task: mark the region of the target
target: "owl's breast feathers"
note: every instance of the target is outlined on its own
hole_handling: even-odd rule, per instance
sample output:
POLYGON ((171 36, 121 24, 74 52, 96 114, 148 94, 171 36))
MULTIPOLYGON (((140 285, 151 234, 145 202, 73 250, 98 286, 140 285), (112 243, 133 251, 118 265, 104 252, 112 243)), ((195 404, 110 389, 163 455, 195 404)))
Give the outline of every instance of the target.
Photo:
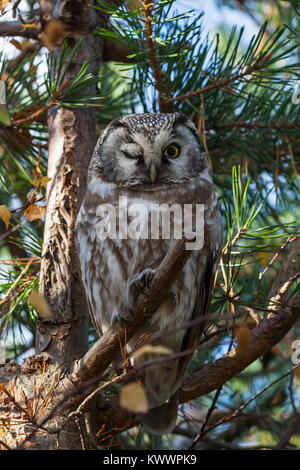
MULTIPOLYGON (((111 204, 118 210, 119 196, 127 197, 128 205, 139 202, 150 208, 151 203, 162 204, 204 204, 204 244, 202 249, 194 251, 172 287, 173 302, 167 300, 160 305, 148 325, 145 325, 145 332, 155 332, 166 326, 172 328, 199 316, 205 318, 209 306, 215 272, 218 264, 222 241, 221 220, 216 196, 210 175, 208 171, 196 177, 179 184, 175 184, 165 188, 153 187, 153 190, 141 191, 122 188, 115 184, 105 182, 98 178, 90 182, 78 217, 77 228, 77 240, 83 280, 93 322, 99 335, 109 327, 113 316, 121 306, 128 283, 132 277, 140 273, 146 268, 157 268, 175 240, 161 239, 102 239, 97 236, 97 226, 99 222, 98 207, 104 204, 111 204)), ((145 374, 145 383, 151 406, 158 406, 171 396, 179 385, 190 358, 186 357, 170 366, 170 362, 145 374)), ((204 322, 198 326, 167 336, 159 341, 174 351, 178 351, 194 347, 204 326, 204 322)))

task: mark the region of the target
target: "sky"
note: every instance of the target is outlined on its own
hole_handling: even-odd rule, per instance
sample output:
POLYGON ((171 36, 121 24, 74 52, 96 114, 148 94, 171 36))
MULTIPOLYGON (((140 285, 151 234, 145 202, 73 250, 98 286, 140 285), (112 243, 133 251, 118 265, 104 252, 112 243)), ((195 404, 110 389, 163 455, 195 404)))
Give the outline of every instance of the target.
POLYGON ((258 28, 254 21, 246 14, 238 10, 235 10, 227 6, 223 6, 220 8, 215 0, 177 0, 176 3, 180 9, 187 10, 194 9, 199 12, 204 11, 203 24, 204 30, 206 33, 215 32, 219 25, 226 24, 230 27, 234 25, 242 26, 245 25, 245 39, 250 40, 253 34, 257 32, 258 28))
MULTIPOLYGON (((254 21, 241 11, 235 10, 227 6, 218 7, 216 0, 176 0, 175 4, 179 11, 188 11, 193 9, 199 12, 204 11, 205 13, 203 20, 203 26, 205 33, 215 33, 219 25, 224 24, 228 25, 230 27, 234 25, 242 26, 245 25, 245 35, 244 37, 246 41, 250 40, 253 34, 257 32, 258 28, 254 21)), ((0 38, 0 50, 5 50, 7 53, 16 55, 17 51, 13 46, 9 44, 9 38, 0 38)), ((7 8, 3 20, 7 21, 12 19, 11 9, 7 8)), ((1 26, 1 19, 0 17, 0 28, 1 26)))

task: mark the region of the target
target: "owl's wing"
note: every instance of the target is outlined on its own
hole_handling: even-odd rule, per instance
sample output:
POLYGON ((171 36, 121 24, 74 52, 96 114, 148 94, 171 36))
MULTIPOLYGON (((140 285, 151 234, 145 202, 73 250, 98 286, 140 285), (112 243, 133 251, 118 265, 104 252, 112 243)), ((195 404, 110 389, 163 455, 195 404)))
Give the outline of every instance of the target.
POLYGON ((86 298, 88 306, 89 314, 92 322, 94 326, 99 337, 101 337, 103 333, 102 328, 101 321, 99 317, 100 316, 95 316, 93 308, 89 300, 88 295, 86 295, 86 298))
MULTIPOLYGON (((197 345, 199 338, 204 330, 212 295, 217 262, 219 257, 214 251, 209 251, 205 272, 203 272, 199 283, 195 305, 192 316, 191 321, 195 320, 197 318, 201 319, 197 325, 188 328, 183 339, 181 350, 183 351, 191 349, 197 345)), ((179 360, 177 374, 177 383, 181 383, 192 354, 183 357, 179 360)))
MULTIPOLYGON (((198 266, 203 259, 203 255, 206 259, 205 270, 201 262, 200 276, 194 309, 190 320, 200 319, 199 323, 187 329, 182 342, 181 351, 183 351, 194 348, 197 344, 204 329, 212 296, 214 285, 215 275, 221 255, 222 239, 223 238, 221 217, 218 205, 217 197, 211 179, 207 186, 201 184, 201 177, 197 193, 197 202, 205 205, 205 227, 204 238, 205 242, 203 248, 198 254, 198 266)), ((182 357, 179 361, 177 375, 177 384, 181 383, 192 354, 182 357)))

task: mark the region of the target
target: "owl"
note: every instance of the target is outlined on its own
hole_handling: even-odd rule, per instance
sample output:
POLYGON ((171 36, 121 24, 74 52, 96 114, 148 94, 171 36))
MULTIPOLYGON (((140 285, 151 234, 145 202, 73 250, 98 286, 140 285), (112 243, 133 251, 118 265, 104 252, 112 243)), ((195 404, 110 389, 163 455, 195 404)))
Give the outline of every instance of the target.
MULTIPOLYGON (((130 313, 138 295, 146 295, 152 277, 167 253, 176 242, 175 229, 175 210, 199 206, 203 208, 202 213, 203 242, 199 248, 194 250, 166 296, 152 316, 129 342, 127 346, 130 351, 144 338, 148 338, 162 331, 167 332, 154 340, 154 345, 162 345, 176 353, 195 347, 203 330, 208 310, 222 243, 221 219, 209 165, 196 127, 186 115, 177 113, 134 114, 117 118, 110 123, 98 141, 88 169, 88 180, 86 193, 78 215, 77 226, 77 243, 83 281, 91 317, 99 337, 116 321, 120 321, 119 312, 130 313), (157 219, 156 231, 150 229, 153 208, 170 207, 169 236, 162 236, 163 210, 157 219), (187 327, 188 323, 197 318, 202 319, 191 327, 187 327), (137 223, 137 208, 141 208, 137 223)), ((147 430, 157 434, 169 433, 175 425, 177 417, 178 391, 189 363, 191 356, 183 356, 178 359, 164 362, 142 369, 142 377, 149 404, 149 411, 140 418, 147 430)), ((146 358, 139 356, 134 360, 137 365, 146 358)))

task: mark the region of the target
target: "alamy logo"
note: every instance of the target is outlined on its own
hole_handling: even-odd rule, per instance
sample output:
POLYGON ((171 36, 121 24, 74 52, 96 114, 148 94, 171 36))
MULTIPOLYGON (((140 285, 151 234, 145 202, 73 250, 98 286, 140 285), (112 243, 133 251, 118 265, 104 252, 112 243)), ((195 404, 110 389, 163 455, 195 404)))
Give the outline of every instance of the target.
POLYGON ((5 84, 1 79, 0 81, 0 104, 6 104, 6 97, 5 84))
POLYGON ((199 250, 203 247, 204 241, 204 204, 186 204, 182 205, 174 203, 170 206, 167 204, 162 204, 139 202, 128 204, 127 196, 120 196, 118 206, 108 203, 97 206, 96 215, 98 219, 96 229, 97 236, 101 239, 132 239, 136 240, 141 239, 187 239, 186 246, 186 250, 199 250))

